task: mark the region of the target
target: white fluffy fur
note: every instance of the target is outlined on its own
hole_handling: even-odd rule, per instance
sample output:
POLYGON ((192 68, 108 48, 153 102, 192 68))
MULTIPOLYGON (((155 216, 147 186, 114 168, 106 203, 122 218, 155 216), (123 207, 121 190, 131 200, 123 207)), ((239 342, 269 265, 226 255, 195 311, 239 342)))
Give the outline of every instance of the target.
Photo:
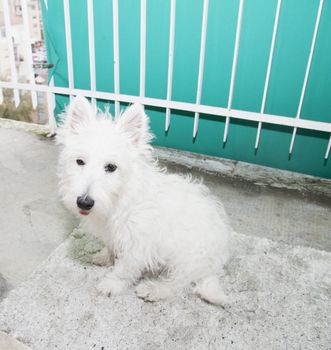
POLYGON ((148 119, 141 104, 133 104, 114 122, 108 112, 95 114, 91 105, 85 98, 76 97, 65 113, 65 120, 57 138, 62 147, 59 164, 60 193, 64 203, 73 213, 80 216, 76 202, 77 196, 88 195, 95 200, 94 207, 81 219, 86 228, 96 236, 102 239, 106 247, 96 258, 95 263, 107 264, 115 257, 114 265, 96 287, 105 295, 122 293, 132 285, 136 285, 136 294, 146 300, 154 301, 176 294, 185 289, 190 289, 204 299, 212 303, 221 304, 226 300, 217 277, 228 257, 228 239, 230 228, 222 205, 211 196, 206 186, 187 177, 167 173, 159 168, 152 154, 152 148, 149 143, 152 138, 148 126, 148 119), (104 166, 109 163, 115 164, 117 168, 113 173, 105 172, 104 166), (141 279, 145 271, 153 273, 159 277, 141 279), (86 165, 77 165, 76 159, 82 159, 86 165))

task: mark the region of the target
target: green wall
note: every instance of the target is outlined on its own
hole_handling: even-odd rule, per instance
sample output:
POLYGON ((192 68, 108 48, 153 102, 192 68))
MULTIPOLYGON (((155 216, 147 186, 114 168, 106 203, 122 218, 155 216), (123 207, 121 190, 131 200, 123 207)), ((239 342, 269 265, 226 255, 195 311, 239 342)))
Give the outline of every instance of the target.
MULTIPOLYGON (((147 112, 151 119, 151 127, 156 136, 155 144, 238 160, 325 177, 331 179, 331 160, 323 161, 330 135, 326 133, 298 130, 292 156, 288 155, 293 128, 263 124, 258 152, 254 151, 257 123, 244 121, 231 120, 227 144, 222 143, 225 121, 224 117, 201 115, 197 138, 192 140, 194 113, 172 111, 169 133, 164 132, 165 110, 147 107, 147 112)), ((319 0, 283 0, 265 111, 267 113, 294 117, 298 106, 313 33, 319 0)), ((245 0, 238 63, 233 100, 233 109, 260 111, 277 1, 273 0, 245 0)), ((227 107, 239 0, 209 0, 209 12, 206 45, 205 67, 201 103, 209 105, 227 107)), ((173 100, 195 102, 198 72, 203 0, 177 0, 173 86, 173 100)), ((331 1, 325 1, 302 112, 302 118, 331 122, 331 1)), ((168 59, 170 0, 147 0, 146 75, 146 97, 166 98, 168 59)), ((140 39, 140 0, 119 0, 120 93, 139 95, 140 39)), ((94 0, 95 26, 96 76, 97 90, 113 92, 114 87, 112 21, 112 0, 94 0)), ((57 86, 67 86, 67 72, 63 0, 48 1, 48 11, 43 6, 43 15, 49 61, 56 64, 52 72, 57 86)), ((75 87, 86 89, 90 86, 89 69, 87 14, 86 0, 70 0, 75 87)), ((57 95, 56 113, 60 112, 68 101, 68 97, 57 95)), ((112 102, 111 111, 115 108, 112 102)))

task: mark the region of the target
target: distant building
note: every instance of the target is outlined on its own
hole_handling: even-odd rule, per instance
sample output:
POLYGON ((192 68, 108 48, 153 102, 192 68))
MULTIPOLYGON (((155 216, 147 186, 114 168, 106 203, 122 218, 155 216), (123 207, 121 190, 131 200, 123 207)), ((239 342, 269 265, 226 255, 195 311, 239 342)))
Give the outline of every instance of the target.
MULTIPOLYGON (((19 81, 24 82, 28 80, 29 74, 26 57, 31 49, 31 45, 34 47, 39 46, 42 39, 42 30, 40 10, 38 0, 28 0, 28 17, 30 36, 29 38, 24 30, 22 14, 21 0, 9 0, 10 12, 10 19, 12 31, 12 39, 14 47, 15 60, 19 81)), ((2 6, 0 6, 0 77, 3 79, 7 79, 11 76, 10 66, 10 62, 8 44, 6 34, 5 24, 3 10, 2 6)))
MULTIPOLYGON (((21 0, 9 0, 9 5, 12 39, 14 49, 15 63, 19 83, 20 82, 29 82, 30 75, 27 56, 33 52, 32 57, 34 63, 46 61, 46 53, 43 41, 41 12, 39 0, 27 0, 27 6, 29 29, 29 34, 24 30, 21 0)), ((0 2, 0 80, 11 81, 11 66, 3 9, 0 2)), ((38 93, 38 109, 32 113, 31 118, 33 122, 45 123, 47 118, 47 107, 45 93, 38 93)), ((38 69, 38 72, 34 71, 34 76, 37 78, 35 83, 47 82, 47 70, 38 69)))
MULTIPOLYGON (((28 0, 28 11, 29 23, 31 40, 31 44, 33 44, 42 40, 42 31, 39 0, 28 0)), ((21 1, 19 0, 13 0, 13 4, 15 15, 22 17, 22 12, 21 1)))

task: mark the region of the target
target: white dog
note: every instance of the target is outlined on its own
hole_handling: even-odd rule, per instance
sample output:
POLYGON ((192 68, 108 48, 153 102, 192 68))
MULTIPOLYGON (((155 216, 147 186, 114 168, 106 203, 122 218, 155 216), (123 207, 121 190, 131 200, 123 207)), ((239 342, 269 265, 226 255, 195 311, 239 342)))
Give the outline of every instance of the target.
POLYGON ((65 120, 59 133, 58 142, 63 146, 60 157, 60 193, 65 204, 72 212, 80 216, 86 228, 105 243, 105 248, 96 260, 105 264, 111 260, 115 260, 114 265, 97 286, 98 291, 106 295, 115 295, 123 292, 133 285, 138 296, 149 301, 156 301, 176 294, 185 289, 189 289, 210 303, 221 304, 226 301, 217 276, 221 271, 228 257, 228 239, 230 228, 222 205, 211 196, 206 186, 183 176, 168 174, 159 168, 153 157, 153 150, 149 143, 152 138, 143 106, 134 104, 127 108, 117 120, 113 121, 109 113, 95 113, 94 108, 85 98, 76 97, 65 112, 65 120), (154 274, 153 278, 140 279, 147 271, 154 274))

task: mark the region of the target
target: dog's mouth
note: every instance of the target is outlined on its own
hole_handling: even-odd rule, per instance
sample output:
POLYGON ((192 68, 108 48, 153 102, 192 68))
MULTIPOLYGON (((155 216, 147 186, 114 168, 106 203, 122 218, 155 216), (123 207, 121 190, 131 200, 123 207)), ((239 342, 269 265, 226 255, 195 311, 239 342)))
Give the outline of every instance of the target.
POLYGON ((79 212, 81 215, 85 216, 89 215, 90 211, 91 210, 84 210, 80 209, 79 212))

